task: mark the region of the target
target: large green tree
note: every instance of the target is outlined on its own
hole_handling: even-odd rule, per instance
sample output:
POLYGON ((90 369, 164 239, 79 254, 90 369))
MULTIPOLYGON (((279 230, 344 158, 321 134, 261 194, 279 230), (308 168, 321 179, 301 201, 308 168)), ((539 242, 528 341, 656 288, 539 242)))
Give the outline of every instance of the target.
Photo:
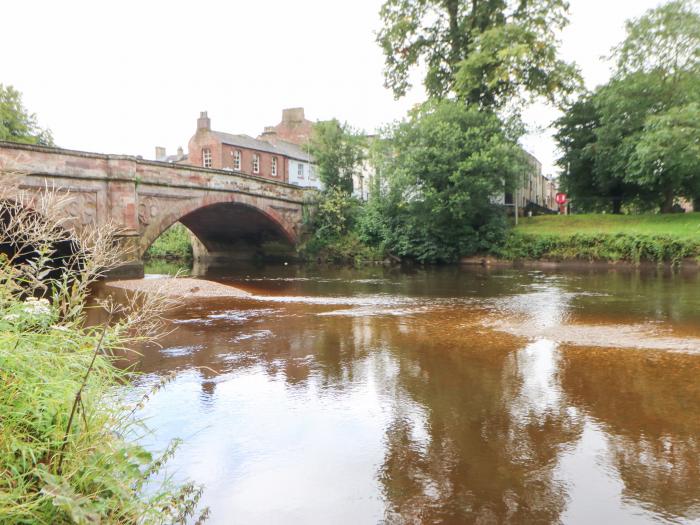
POLYGON ((570 93, 578 86, 579 76, 574 66, 561 60, 557 52, 557 34, 567 23, 568 2, 561 0, 385 0, 380 11, 383 26, 376 37, 385 54, 385 84, 397 98, 405 95, 410 86, 410 73, 415 66, 426 65, 424 84, 430 98, 442 98, 456 95, 463 100, 488 107, 502 107, 515 98, 543 96, 558 103, 562 96, 570 93))
POLYGON ((0 83, 0 140, 21 143, 47 145, 53 145, 53 140, 50 131, 40 128, 37 122, 37 117, 26 109, 23 104, 20 92, 15 89, 11 86, 5 86, 0 83))
POLYGON ((319 173, 319 177, 327 190, 335 189, 351 194, 353 190, 353 177, 359 170, 365 154, 365 139, 361 133, 353 129, 346 123, 342 124, 336 119, 319 122, 314 125, 310 143, 310 150, 319 173))
POLYGON ((692 155, 686 155, 681 147, 670 148, 667 139, 672 133, 680 144, 692 147, 692 127, 688 126, 700 97, 700 18, 696 2, 677 0, 652 10, 627 24, 627 38, 613 51, 616 67, 613 77, 607 84, 598 88, 587 100, 583 99, 570 107, 564 118, 559 121, 557 138, 564 154, 559 164, 574 167, 563 180, 574 198, 585 204, 592 201, 591 194, 597 192, 600 197, 612 201, 614 212, 619 212, 623 203, 634 203, 639 207, 660 208, 662 212, 670 212, 677 197, 697 198, 695 177, 700 165, 692 166, 692 155), (672 127, 683 125, 684 133, 673 132, 672 127), (676 162, 672 157, 678 155, 684 158, 676 162), (577 163, 575 159, 584 159, 585 163, 577 163))
POLYGON ((528 168, 526 156, 517 144, 518 132, 503 123, 496 114, 455 101, 430 101, 413 111, 409 119, 392 128, 383 144, 389 148, 379 169, 382 179, 377 192, 371 198, 361 224, 361 235, 370 242, 383 244, 391 253, 423 262, 446 262, 486 249, 499 241, 504 231, 504 215, 494 203, 514 186, 515 182, 528 168))

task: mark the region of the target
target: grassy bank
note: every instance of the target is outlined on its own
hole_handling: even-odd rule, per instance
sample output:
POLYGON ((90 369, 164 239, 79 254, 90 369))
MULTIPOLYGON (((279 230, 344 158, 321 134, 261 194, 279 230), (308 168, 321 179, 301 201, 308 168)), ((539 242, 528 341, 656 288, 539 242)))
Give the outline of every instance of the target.
POLYGON ((520 259, 571 260, 639 263, 644 262, 678 264, 686 260, 700 260, 700 213, 686 214, 624 216, 598 215, 550 216, 525 218, 510 233, 504 246, 496 250, 495 255, 510 260, 520 259))
POLYGON ((145 398, 133 406, 123 395, 134 376, 115 367, 113 353, 129 348, 137 340, 155 338, 166 303, 157 295, 138 297, 128 304, 101 303, 105 320, 101 325, 87 324, 87 307, 91 284, 106 270, 117 265, 121 259, 113 232, 97 228, 77 237, 62 229, 60 197, 36 198, 31 209, 22 202, 0 201, 0 212, 0 320, 0 500, 0 521, 3 525, 46 524, 167 524, 191 521, 202 490, 192 484, 176 485, 162 480, 164 465, 174 452, 175 444, 155 457, 136 442, 148 430, 136 415, 145 398), (60 261, 57 246, 74 250, 62 253, 60 261))
POLYGON ((603 234, 608 235, 625 234, 623 235, 662 236, 685 239, 700 239, 700 212, 695 213, 634 215, 588 214, 564 216, 553 215, 522 218, 515 232, 520 233, 541 236, 571 236, 576 234, 597 235, 603 234))

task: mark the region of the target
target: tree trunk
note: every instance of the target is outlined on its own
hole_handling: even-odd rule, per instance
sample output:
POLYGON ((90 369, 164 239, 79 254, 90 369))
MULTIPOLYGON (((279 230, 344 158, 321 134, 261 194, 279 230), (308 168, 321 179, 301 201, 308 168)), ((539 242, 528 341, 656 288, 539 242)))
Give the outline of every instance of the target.
POLYGON ((616 215, 621 214, 622 203, 622 199, 618 198, 614 198, 612 202, 612 213, 616 215))
POLYGON ((661 213, 672 213, 674 204, 675 196, 672 189, 667 189, 664 193, 664 199, 663 203, 661 207, 661 213))

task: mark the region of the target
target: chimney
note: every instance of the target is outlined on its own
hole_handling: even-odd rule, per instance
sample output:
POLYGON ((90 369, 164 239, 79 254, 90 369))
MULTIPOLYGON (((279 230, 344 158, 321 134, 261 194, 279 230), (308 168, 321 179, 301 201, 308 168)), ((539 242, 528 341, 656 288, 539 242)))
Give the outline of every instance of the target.
POLYGON ((202 111, 198 120, 197 121, 197 131, 203 130, 210 131, 211 129, 211 123, 206 111, 202 111))
POLYGON ((272 138, 276 136, 277 135, 276 128, 273 126, 266 126, 263 131, 262 136, 263 139, 272 138))
POLYGON ((158 146, 156 147, 155 148, 155 160, 160 161, 164 160, 166 157, 166 148, 158 146))
POLYGON ((302 107, 294 108, 283 109, 282 120, 285 123, 299 123, 303 122, 305 118, 303 106, 302 107))
POLYGON ((181 159, 184 155, 183 149, 180 145, 177 149, 177 155, 178 159, 181 159))

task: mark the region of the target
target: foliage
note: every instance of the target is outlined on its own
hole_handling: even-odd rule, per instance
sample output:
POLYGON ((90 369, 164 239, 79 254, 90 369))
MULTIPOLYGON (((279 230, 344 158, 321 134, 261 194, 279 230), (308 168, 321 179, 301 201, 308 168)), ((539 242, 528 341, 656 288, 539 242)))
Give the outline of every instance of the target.
POLYGON ((612 212, 620 213, 623 203, 635 203, 642 208, 660 208, 665 212, 672 211, 676 197, 697 198, 700 160, 691 158, 698 125, 693 122, 700 102, 700 14, 693 9, 694 3, 678 0, 649 11, 639 19, 628 23, 626 40, 615 50, 617 68, 611 81, 571 106, 566 114, 558 123, 557 140, 564 153, 559 162, 562 167, 569 166, 573 169, 562 180, 575 201, 581 200, 581 209, 598 210, 604 201, 612 202, 612 212))
POLYGON ((105 228, 81 235, 61 229, 63 211, 70 199, 42 195, 31 197, 31 211, 24 196, 11 202, 0 197, 0 246, 4 247, 0 262, 0 384, 0 521, 4 524, 46 523, 57 524, 113 523, 117 524, 184 523, 194 512, 202 490, 191 484, 176 486, 168 481, 154 483, 167 459, 174 453, 175 444, 156 458, 132 440, 144 432, 144 424, 133 416, 138 406, 132 408, 119 393, 132 377, 113 365, 114 352, 131 344, 136 339, 150 338, 157 333, 163 311, 168 306, 158 295, 137 297, 125 306, 103 303, 108 319, 103 325, 86 324, 86 306, 91 283, 120 260, 112 230, 105 228), (56 262, 62 263, 63 271, 56 273, 56 262))
POLYGON ((156 239, 146 252, 146 258, 187 259, 191 259, 193 255, 190 234, 189 230, 183 225, 179 223, 175 223, 156 239))
POLYGON ((316 200, 310 205, 315 209, 306 218, 306 227, 310 232, 310 236, 300 250, 304 257, 340 262, 367 260, 374 260, 381 258, 381 254, 362 242, 355 233, 358 217, 364 212, 361 203, 354 197, 338 188, 330 188, 323 192, 318 193, 316 200))
POLYGON ((655 9, 650 10, 637 20, 627 22, 627 38, 614 50, 617 61, 618 76, 625 76, 633 73, 662 71, 669 78, 700 67, 700 27, 697 0, 675 0, 666 3, 655 9))
POLYGON ((392 129, 387 138, 391 148, 379 170, 382 175, 379 192, 368 203, 367 219, 360 222, 362 239, 369 243, 380 243, 395 255, 423 262, 451 262, 461 256, 487 250, 501 238, 506 227, 503 211, 493 201, 510 189, 529 167, 526 156, 516 143, 518 130, 506 125, 495 114, 452 101, 428 102, 412 113, 411 118, 392 129))
POLYGON ((665 196, 664 210, 669 211, 673 205, 674 197, 678 194, 689 197, 700 196, 700 104, 696 102, 688 105, 673 107, 661 114, 650 116, 646 121, 630 159, 630 171, 629 176, 634 178, 641 187, 662 190, 665 196))
POLYGON ((409 75, 412 68, 420 64, 427 66, 424 84, 430 98, 443 98, 456 95, 470 103, 491 107, 502 107, 514 97, 529 96, 543 96, 551 100, 558 100, 578 87, 579 77, 575 68, 557 57, 557 34, 567 23, 568 3, 564 0, 473 0, 469 2, 458 0, 385 0, 379 13, 384 24, 377 37, 385 56, 385 84, 398 99, 410 89, 409 75))
POLYGON ((646 262, 680 264, 685 258, 700 258, 700 240, 658 235, 652 236, 620 233, 614 234, 590 234, 582 233, 565 236, 557 235, 532 235, 515 231, 509 235, 505 244, 493 251, 495 255, 507 259, 538 259, 596 261, 606 261, 611 262, 622 261, 634 263, 646 262))
POLYGON ((46 145, 53 145, 53 139, 50 131, 42 129, 38 126, 36 115, 29 113, 23 104, 21 94, 11 86, 5 86, 0 83, 0 140, 5 141, 33 144, 46 145))
POLYGON ((363 135, 350 127, 347 123, 342 124, 334 119, 329 121, 318 122, 314 126, 310 144, 310 150, 315 160, 320 179, 327 189, 338 189, 350 194, 353 190, 353 176, 359 169, 364 156, 364 139, 363 135))

